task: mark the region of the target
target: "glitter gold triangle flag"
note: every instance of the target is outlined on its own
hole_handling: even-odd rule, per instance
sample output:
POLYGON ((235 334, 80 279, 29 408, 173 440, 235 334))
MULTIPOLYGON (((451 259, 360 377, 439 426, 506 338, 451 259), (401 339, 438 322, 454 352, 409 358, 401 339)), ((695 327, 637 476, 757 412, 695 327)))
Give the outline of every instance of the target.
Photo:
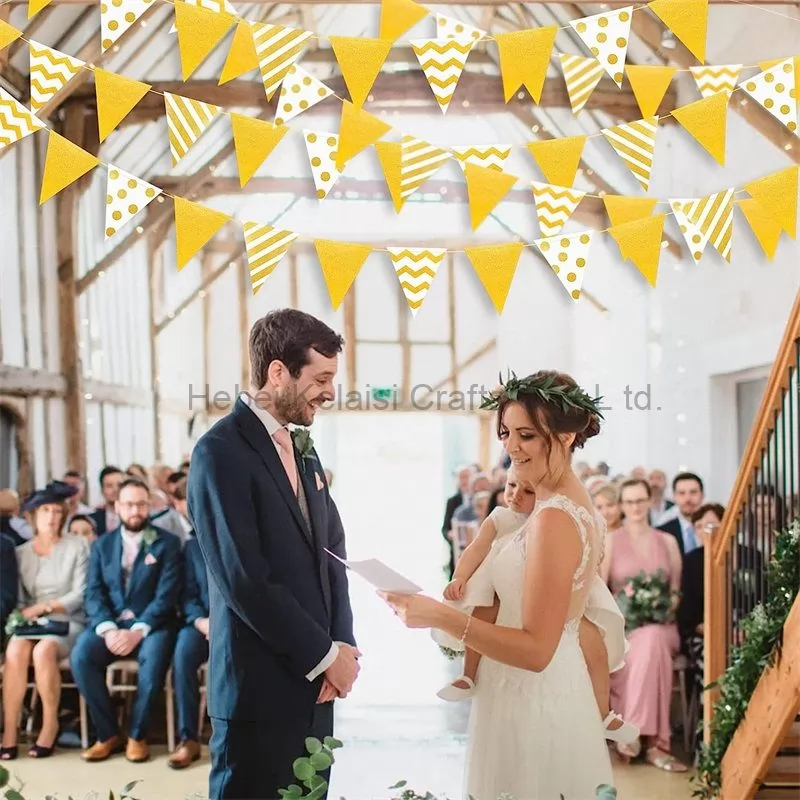
POLYGON ((358 243, 350 243, 325 240, 314 240, 314 243, 326 285, 328 289, 333 309, 337 310, 372 250, 371 246, 358 243))
POLYGON ((544 238, 553 236, 561 231, 587 193, 575 189, 562 187, 538 182, 532 182, 531 186, 533 193, 540 232, 544 238))
POLYGON ((102 143, 109 135, 133 109, 151 88, 150 85, 110 72, 100 68, 95 68, 94 73, 99 139, 102 143))
POLYGON ((108 166, 105 224, 105 239, 111 238, 133 219, 139 212, 145 208, 156 198, 163 193, 161 189, 134 175, 128 173, 113 165, 108 166))
POLYGON ((174 167, 183 158, 191 147, 217 118, 221 115, 222 111, 219 107, 181 96, 165 92, 164 96, 172 162, 174 167))
POLYGON ((402 146, 400 142, 378 142, 374 145, 396 212, 400 211, 404 203, 402 195, 401 172, 402 146))
POLYGON ((618 226, 650 216, 658 202, 658 199, 610 195, 605 195, 603 199, 607 214, 612 226, 618 226))
POLYGON ((335 163, 338 170, 342 171, 347 162, 368 147, 376 142, 393 128, 389 125, 373 115, 345 100, 342 105, 339 134, 339 141, 335 163))
POLYGON ((180 197, 174 197, 175 230, 178 270, 184 268, 198 252, 204 246, 213 238, 230 219, 227 215, 180 197))
POLYGON ((234 113, 230 113, 236 156, 241 188, 246 185, 258 169, 278 145, 288 131, 286 126, 277 126, 269 122, 234 113))
POLYGON ((677 222, 695 265, 699 264, 709 240, 709 231, 702 231, 688 216, 692 209, 696 199, 680 198, 674 198, 669 200, 676 222, 677 222))
POLYGON ((362 107, 368 96, 393 44, 391 40, 332 36, 330 42, 340 68, 352 102, 357 107, 362 107))
POLYGON ((113 46, 126 31, 139 20, 142 15, 154 4, 155 0, 116 0, 116 2, 104 2, 100 4, 101 38, 101 52, 104 53, 113 46))
POLYGON ((743 65, 739 64, 732 65, 710 65, 689 67, 702 98, 706 98, 720 92, 724 92, 730 95, 735 90, 743 65))
POLYGON ((85 62, 59 51, 30 40, 29 44, 30 58, 30 108, 35 114, 39 111, 84 68, 85 62))
POLYGON ((19 38, 23 33, 0 18, 0 51, 7 47, 19 38))
POLYGON ((209 55, 235 22, 234 18, 226 13, 215 12, 180 1, 174 3, 175 20, 178 36, 178 45, 182 71, 182 81, 187 81, 198 67, 209 55))
POLYGON ((471 247, 465 249, 466 254, 498 313, 502 313, 524 245, 520 242, 501 245, 490 245, 471 247))
POLYGON ((537 239, 534 243, 572 299, 576 301, 580 299, 582 287, 594 234, 589 232, 583 232, 569 236, 557 235, 552 237, 537 239))
POLYGON ((286 254, 299 235, 291 231, 279 229, 267 224, 249 221, 244 221, 243 226, 252 291, 255 295, 286 254))
POLYGON ((527 144, 528 149, 547 182, 560 186, 571 187, 574 182, 578 167, 580 163, 586 140, 586 136, 581 136, 559 138, 531 142, 527 144))
POLYGON ((463 170, 465 164, 469 163, 502 171, 506 161, 511 153, 512 145, 508 144, 487 145, 455 146, 450 148, 454 156, 463 170))
POLYGON ((687 215, 691 222, 699 228, 703 235, 708 237, 708 239, 724 260, 730 263, 734 208, 734 189, 730 188, 693 201, 687 211, 687 215))
POLYGON ((430 14, 427 9, 411 0, 382 0, 380 16, 379 38, 394 42, 401 36, 430 14))
POLYGON ((468 57, 475 42, 473 38, 465 37, 460 39, 456 38, 424 39, 411 40, 411 45, 440 108, 443 114, 447 112, 468 57))
POLYGON ((767 213, 757 201, 751 198, 746 198, 739 201, 738 205, 748 222, 760 246, 769 260, 774 258, 780 238, 782 228, 769 213, 767 213))
POLYGON ((288 70, 283 80, 276 110, 275 124, 282 125, 291 119, 311 108, 334 94, 331 89, 315 77, 311 75, 298 65, 292 65, 288 70))
POLYGON ((570 103, 573 113, 577 114, 582 110, 604 73, 602 64, 594 58, 586 58, 578 55, 560 54, 560 61, 570 103))
POLYGON ((644 190, 648 190, 653 166, 658 120, 657 116, 601 130, 604 136, 638 181, 644 190))
POLYGON ((309 31, 261 22, 253 22, 252 27, 254 45, 259 61, 259 68, 267 99, 270 100, 277 90, 290 68, 299 57, 312 35, 309 31))
POLYGON ((413 316, 418 312, 446 254, 446 249, 440 248, 387 247, 392 262, 403 292, 413 316))
POLYGON ((706 43, 708 22, 708 0, 652 0, 646 5, 672 32, 702 64, 705 60, 706 43))
POLYGON ((498 34, 494 37, 499 49, 500 65, 505 100, 506 104, 516 92, 524 86, 534 101, 539 103, 558 27, 552 26, 498 34))
POLYGON ((28 19, 31 19, 49 4, 52 0, 28 0, 28 19))
POLYGON ((795 59, 791 57, 782 61, 757 75, 742 81, 741 88, 791 132, 798 134, 797 71, 795 65, 795 59))
POLYGON ((797 220, 798 171, 800 167, 793 166, 748 183, 743 187, 759 204, 792 239, 796 238, 797 220))
POLYGON ((466 179, 470 210, 471 225, 473 230, 477 229, 518 180, 516 176, 489 168, 479 167, 473 164, 465 164, 464 173, 466 179))
POLYGON ((720 165, 724 166, 727 124, 727 110, 729 98, 728 93, 720 92, 677 109, 673 110, 672 115, 682 126, 720 165))
POLYGON ((322 131, 303 130, 306 148, 318 199, 321 200, 325 199, 340 176, 340 173, 336 166, 336 159, 339 142, 339 135, 322 131))
POLYGON ((666 214, 659 214, 628 222, 608 229, 609 235, 616 241, 623 259, 632 261, 652 287, 656 286, 659 263, 662 249, 663 226, 666 214))
POLYGON ((246 20, 240 20, 237 25, 231 44, 219 81, 220 86, 243 75, 259 67, 259 60, 256 52, 251 25, 246 20))
POLYGON ((45 163, 43 171, 39 203, 41 205, 93 169, 98 166, 100 162, 97 158, 50 129, 45 163))
POLYGON ((648 118, 656 115, 667 91, 676 72, 676 68, 668 66, 626 65, 626 73, 630 86, 641 112, 643 118, 648 118))
POLYGON ((622 9, 602 11, 602 13, 576 20, 569 23, 584 43, 619 87, 622 85, 626 56, 629 42, 633 10, 633 5, 622 9))
POLYGON ((36 131, 46 127, 41 121, 4 89, 0 85, 0 151, 6 147, 17 142, 36 131))

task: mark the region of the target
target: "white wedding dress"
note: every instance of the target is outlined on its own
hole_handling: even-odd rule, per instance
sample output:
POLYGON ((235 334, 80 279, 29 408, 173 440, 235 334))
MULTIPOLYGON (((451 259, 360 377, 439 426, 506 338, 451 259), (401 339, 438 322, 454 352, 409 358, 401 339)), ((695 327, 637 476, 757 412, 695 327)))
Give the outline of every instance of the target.
MULTIPOLYGON (((544 508, 559 508, 574 521, 582 543, 582 560, 574 575, 568 620, 551 663, 540 673, 505 666, 484 656, 480 663, 470 717, 465 796, 480 800, 497 800, 505 795, 518 800, 594 800, 599 784, 613 785, 612 772, 602 721, 578 639, 578 630, 601 553, 604 527, 597 517, 565 496, 558 495, 538 503, 531 516, 531 520, 544 508)), ((527 524, 504 544, 492 561, 492 578, 501 604, 496 625, 521 629, 526 551, 527 524)))

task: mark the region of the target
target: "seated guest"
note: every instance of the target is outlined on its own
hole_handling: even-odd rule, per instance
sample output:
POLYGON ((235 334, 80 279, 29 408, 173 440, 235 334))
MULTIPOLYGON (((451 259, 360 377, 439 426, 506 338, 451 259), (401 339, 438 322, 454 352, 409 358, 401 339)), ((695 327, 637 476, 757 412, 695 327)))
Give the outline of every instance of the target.
POLYGON ((704 487, 701 478, 694 473, 684 472, 675 476, 672 483, 672 488, 675 505, 677 512, 674 518, 658 524, 657 529, 670 534, 676 539, 682 558, 701 545, 691 520, 693 513, 704 503, 704 487))
POLYGON ((77 514, 70 519, 67 532, 71 535, 84 539, 90 547, 97 538, 97 530, 94 521, 90 516, 82 514, 77 514))
POLYGON ((174 646, 177 623, 176 610, 181 597, 183 575, 181 545, 176 536, 149 524, 150 491, 145 483, 130 477, 120 485, 116 508, 121 520, 120 528, 99 538, 92 547, 86 596, 86 607, 90 626, 78 640, 71 659, 72 671, 97 732, 97 742, 82 755, 86 761, 100 761, 124 750, 129 761, 140 762, 150 758, 146 737, 154 701, 163 687, 174 646), (106 684, 106 668, 118 659, 136 659, 139 663, 137 695, 132 711, 127 748, 121 734, 106 684))
POLYGON ((98 537, 119 527, 120 519, 116 510, 116 504, 119 488, 126 475, 118 468, 110 465, 103 468, 99 477, 100 486, 104 501, 103 505, 98 507, 91 515, 96 526, 98 537))
POLYGON ((78 635, 85 628, 84 597, 87 577, 88 549, 84 542, 61 534, 66 511, 63 493, 51 484, 25 500, 23 510, 30 514, 34 538, 17 548, 21 612, 27 621, 36 622, 46 617, 52 622, 67 623, 65 635, 45 632, 34 636, 12 634, 6 649, 3 685, 4 729, 0 759, 11 760, 17 757, 17 741, 20 713, 27 688, 29 666, 33 663, 35 679, 42 704, 42 726, 35 744, 28 752, 30 757, 43 758, 52 756, 58 732, 58 712, 61 693, 61 677, 59 661, 67 657, 78 635))
POLYGON ((180 744, 169 760, 169 766, 175 769, 185 768, 200 757, 199 712, 199 683, 198 670, 209 658, 209 604, 206 566, 197 540, 193 536, 184 544, 185 574, 184 592, 182 606, 184 625, 179 632, 173 659, 174 688, 177 707, 180 744))
POLYGON ((15 543, 12 538, 0 532, 0 642, 5 643, 5 626, 8 618, 12 611, 17 607, 19 582, 18 575, 18 566, 15 543))
POLYGON ((147 484, 148 481, 148 475, 147 471, 143 465, 137 463, 133 463, 128 466, 126 472, 128 476, 138 478, 147 484))
POLYGON ((9 537, 16 546, 32 539, 33 533, 27 522, 19 516, 20 506, 18 493, 11 489, 2 489, 0 493, 0 533, 9 537))

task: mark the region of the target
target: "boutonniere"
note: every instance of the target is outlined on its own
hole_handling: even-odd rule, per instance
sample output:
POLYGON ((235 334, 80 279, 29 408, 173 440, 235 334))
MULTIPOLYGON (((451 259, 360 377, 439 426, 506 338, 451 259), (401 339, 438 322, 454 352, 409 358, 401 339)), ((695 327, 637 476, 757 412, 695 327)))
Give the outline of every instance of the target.
POLYGON ((314 443, 309 430, 306 428, 295 428, 291 433, 294 446, 297 450, 302 459, 304 468, 306 460, 314 458, 313 451, 314 447, 314 443))
POLYGON ((144 552, 148 555, 153 544, 156 540, 158 536, 156 531, 151 528, 147 528, 144 532, 142 542, 143 540, 144 552))

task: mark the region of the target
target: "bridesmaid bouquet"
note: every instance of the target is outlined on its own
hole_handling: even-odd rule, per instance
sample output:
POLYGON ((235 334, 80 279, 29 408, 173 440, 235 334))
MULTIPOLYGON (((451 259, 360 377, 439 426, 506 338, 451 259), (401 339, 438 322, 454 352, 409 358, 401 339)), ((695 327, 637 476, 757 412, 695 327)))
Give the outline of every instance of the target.
POLYGON ((673 591, 663 571, 659 570, 651 574, 640 572, 637 576, 630 578, 622 590, 617 593, 616 601, 625 619, 628 631, 651 624, 664 624, 674 621, 680 593, 673 591))

